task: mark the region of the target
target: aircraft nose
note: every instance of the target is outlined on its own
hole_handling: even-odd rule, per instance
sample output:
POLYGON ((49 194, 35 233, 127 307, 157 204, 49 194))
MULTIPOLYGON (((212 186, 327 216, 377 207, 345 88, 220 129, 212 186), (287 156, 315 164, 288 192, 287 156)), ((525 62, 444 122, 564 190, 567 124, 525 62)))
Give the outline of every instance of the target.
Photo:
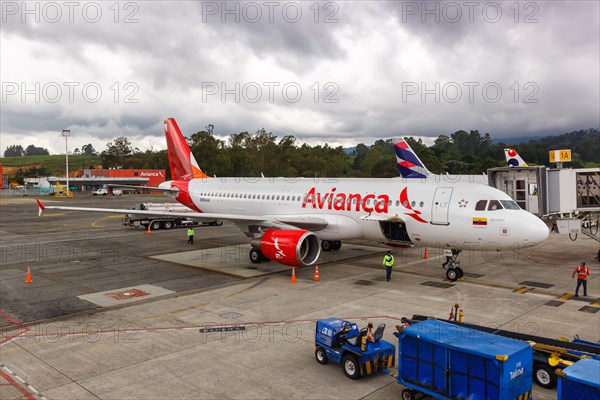
POLYGON ((541 219, 536 216, 532 214, 528 213, 528 217, 523 221, 524 223, 525 239, 531 244, 536 244, 542 242, 548 238, 549 234, 549 230, 547 225, 541 219))

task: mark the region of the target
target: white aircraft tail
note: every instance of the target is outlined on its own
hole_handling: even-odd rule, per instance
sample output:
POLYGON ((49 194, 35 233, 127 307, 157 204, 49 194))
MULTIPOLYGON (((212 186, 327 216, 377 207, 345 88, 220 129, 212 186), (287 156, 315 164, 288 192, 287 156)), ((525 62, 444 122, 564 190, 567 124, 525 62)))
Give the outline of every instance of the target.
POLYGON ((528 166, 528 165, 521 157, 514 148, 506 148, 508 149, 504 149, 505 156, 507 164, 509 167, 516 166, 528 166))

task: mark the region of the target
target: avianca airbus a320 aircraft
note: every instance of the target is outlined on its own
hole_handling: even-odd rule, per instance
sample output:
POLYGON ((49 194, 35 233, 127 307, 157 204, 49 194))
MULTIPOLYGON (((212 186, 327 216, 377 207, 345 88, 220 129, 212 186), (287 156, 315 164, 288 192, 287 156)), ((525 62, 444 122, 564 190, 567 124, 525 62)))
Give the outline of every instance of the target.
MULTIPOLYGON (((193 213, 168 213, 173 216, 191 217, 198 220, 222 220, 234 222, 251 240, 250 260, 255 263, 270 260, 289 266, 310 266, 316 263, 321 251, 339 250, 342 240, 365 239, 397 247, 423 246, 454 250, 446 275, 451 281, 462 277, 462 271, 455 262, 455 256, 462 250, 518 249, 535 245, 548 238, 548 228, 539 218, 522 209, 506 194, 488 186, 461 182, 454 184, 418 179, 344 179, 318 180, 306 178, 210 178, 200 169, 175 120, 170 118, 164 122, 172 180, 160 184, 157 188, 197 212, 193 213)), ((405 141, 397 146, 404 160, 402 168, 423 165, 405 141)), ((38 200, 41 214, 45 207, 49 209, 122 213, 127 210, 54 206, 46 207, 38 200)), ((136 214, 157 215, 151 211, 136 211, 136 214)))

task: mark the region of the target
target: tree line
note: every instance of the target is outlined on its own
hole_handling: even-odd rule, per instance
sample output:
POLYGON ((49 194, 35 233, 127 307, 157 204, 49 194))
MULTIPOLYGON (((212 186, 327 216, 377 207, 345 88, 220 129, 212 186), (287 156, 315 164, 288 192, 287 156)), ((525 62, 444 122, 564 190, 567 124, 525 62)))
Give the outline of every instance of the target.
MULTIPOLYGON (((215 137, 210 124, 206 130, 199 131, 186 138, 199 165, 208 176, 249 176, 316 177, 398 177, 394 147, 395 139, 381 139, 370 145, 361 143, 351 150, 326 144, 313 146, 299 143, 295 137, 288 135, 280 138, 263 128, 254 133, 244 132, 230 135, 226 140, 215 137)), ((505 166, 504 148, 511 147, 503 143, 494 143, 490 133, 481 134, 478 130, 465 131, 461 130, 448 135, 440 135, 431 146, 426 146, 420 139, 406 138, 410 145, 431 172, 439 174, 479 174, 492 167, 505 166)), ((548 150, 571 148, 573 160, 568 166, 575 168, 599 164, 600 144, 600 130, 588 129, 539 139, 515 146, 520 155, 531 165, 549 165, 548 150)), ((101 153, 104 167, 163 169, 169 170, 166 150, 159 151, 134 149, 127 138, 120 137, 107 144, 107 149, 101 153)))
MULTIPOLYGON (((4 152, 4 157, 19 157, 23 156, 44 155, 50 155, 48 149, 41 147, 36 147, 35 145, 31 144, 24 149, 21 145, 11 145, 6 148, 4 152)), ((81 151, 79 148, 74 148, 73 155, 95 156, 99 154, 94 148, 92 144, 82 145, 81 151)))
POLYGON ((49 155, 49 151, 45 148, 41 147, 36 147, 35 145, 31 144, 24 149, 21 145, 14 145, 8 146, 4 152, 4 157, 32 156, 33 155, 49 155))
MULTIPOLYGON (((287 135, 280 138, 262 128, 254 133, 244 132, 230 135, 227 139, 217 138, 212 131, 213 126, 209 125, 206 129, 197 132, 186 138, 195 157, 203 171, 210 176, 239 176, 296 177, 398 177, 394 147, 394 139, 381 139, 370 145, 362 143, 351 149, 331 146, 327 144, 313 146, 299 143, 295 136, 287 135)), ((466 131, 461 130, 447 135, 443 134, 437 137, 432 146, 426 146, 420 139, 406 138, 410 145, 430 171, 437 174, 479 174, 492 167, 505 166, 504 148, 511 147, 503 143, 495 143, 489 133, 482 134, 477 130, 466 131)), ((596 166, 600 165, 600 130, 588 129, 534 140, 514 146, 529 165, 549 165, 548 150, 571 149, 573 161, 567 165, 574 168, 596 166)), ((100 159, 104 168, 166 169, 170 174, 167 151, 148 149, 144 151, 134 147, 126 137, 119 137, 106 144, 106 149, 100 153, 100 159)), ((47 150, 30 145, 25 150, 19 145, 7 147, 5 154, 30 155, 43 151, 48 154, 47 150)), ((75 149, 74 153, 90 156, 99 154, 89 143, 80 149, 75 149)))

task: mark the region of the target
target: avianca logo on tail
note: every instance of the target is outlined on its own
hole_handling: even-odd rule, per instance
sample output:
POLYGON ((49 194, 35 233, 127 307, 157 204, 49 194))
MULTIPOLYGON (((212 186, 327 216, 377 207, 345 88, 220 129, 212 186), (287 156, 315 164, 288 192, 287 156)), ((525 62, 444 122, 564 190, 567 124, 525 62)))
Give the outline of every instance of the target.
POLYGON ((388 213, 389 196, 384 194, 379 195, 371 194, 367 194, 363 197, 361 194, 355 193, 348 194, 342 193, 336 193, 336 188, 332 188, 330 192, 324 193, 317 192, 314 186, 307 194, 302 205, 302 209, 311 206, 316 209, 324 209, 342 211, 361 211, 361 209, 365 212, 388 213))

